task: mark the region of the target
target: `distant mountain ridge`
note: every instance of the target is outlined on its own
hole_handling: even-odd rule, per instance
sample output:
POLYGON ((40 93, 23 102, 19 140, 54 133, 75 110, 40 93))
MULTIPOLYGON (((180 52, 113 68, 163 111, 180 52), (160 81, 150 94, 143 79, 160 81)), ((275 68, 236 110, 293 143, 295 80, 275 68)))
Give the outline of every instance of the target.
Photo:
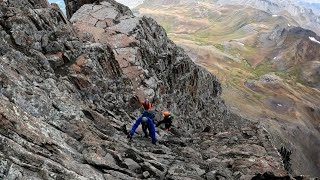
POLYGON ((228 5, 236 5, 247 6, 267 12, 274 15, 278 15, 291 18, 295 20, 297 24, 303 28, 312 30, 318 34, 320 34, 320 16, 314 13, 313 11, 307 3, 301 1, 297 2, 290 0, 145 0, 146 3, 155 3, 164 5, 167 4, 176 4, 195 3, 199 3, 203 2, 215 4, 228 5))
POLYGON ((220 0, 216 3, 225 4, 230 4, 245 5, 262 10, 268 12, 272 14, 287 16, 289 15, 292 16, 301 27, 314 31, 318 34, 320 34, 320 17, 314 13, 311 9, 305 7, 299 6, 296 2, 289 0, 279 0, 281 1, 275 0, 220 0))
POLYGON ((302 1, 298 1, 298 4, 302 6, 307 8, 312 9, 312 10, 315 14, 320 15, 320 1, 308 1, 304 0, 302 1))

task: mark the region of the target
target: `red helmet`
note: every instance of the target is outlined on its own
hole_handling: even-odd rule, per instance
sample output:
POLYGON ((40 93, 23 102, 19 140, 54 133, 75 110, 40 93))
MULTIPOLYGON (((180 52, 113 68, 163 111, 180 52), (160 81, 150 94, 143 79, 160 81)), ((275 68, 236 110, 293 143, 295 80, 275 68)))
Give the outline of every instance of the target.
POLYGON ((149 100, 145 100, 142 104, 145 110, 150 110, 152 107, 152 105, 149 100))

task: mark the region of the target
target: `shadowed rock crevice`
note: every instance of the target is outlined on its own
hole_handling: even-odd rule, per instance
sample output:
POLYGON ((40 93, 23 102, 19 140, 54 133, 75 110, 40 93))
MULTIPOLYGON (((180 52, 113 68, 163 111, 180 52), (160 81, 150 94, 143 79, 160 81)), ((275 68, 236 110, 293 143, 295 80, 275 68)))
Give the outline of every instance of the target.
POLYGON ((259 174, 253 177, 252 180, 291 180, 290 176, 284 176, 282 177, 276 176, 271 172, 267 172, 263 174, 259 174))
POLYGON ((292 173, 291 164, 291 157, 290 157, 292 153, 292 151, 288 150, 286 147, 282 146, 278 151, 280 154, 282 158, 285 169, 290 173, 292 173))

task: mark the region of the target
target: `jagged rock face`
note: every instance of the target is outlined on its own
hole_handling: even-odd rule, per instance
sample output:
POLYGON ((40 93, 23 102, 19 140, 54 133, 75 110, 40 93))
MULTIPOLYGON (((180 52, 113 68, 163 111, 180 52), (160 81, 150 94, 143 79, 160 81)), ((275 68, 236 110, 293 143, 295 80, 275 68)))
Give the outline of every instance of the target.
POLYGON ((0 179, 86 179, 93 177, 103 180, 103 175, 90 165, 91 149, 95 144, 99 144, 94 151, 100 151, 103 144, 98 143, 102 138, 106 139, 108 133, 113 134, 114 129, 111 125, 120 127, 119 121, 113 121, 117 111, 123 111, 122 120, 129 118, 122 108, 126 108, 125 101, 134 103, 131 86, 126 79, 122 78, 122 72, 109 49, 98 43, 85 43, 76 37, 71 26, 63 17, 62 12, 54 7, 35 9, 28 8, 24 9, 17 7, 8 7, 7 3, 1 2, 1 44, 0 48, 1 60, 1 93, 0 164, 0 179), (97 122, 93 123, 86 116, 97 122), (87 109, 92 110, 91 115, 87 109), (101 116, 106 112, 106 117, 101 116), (113 109, 112 113, 107 111, 113 109))
MULTIPOLYGON (((207 108, 220 108, 224 111, 225 107, 219 98, 220 85, 212 75, 193 64, 184 53, 165 37, 165 32, 151 19, 137 19, 131 15, 117 16, 112 27, 116 30, 100 34, 104 38, 110 38, 110 41, 94 42, 95 33, 78 35, 57 7, 35 6, 31 3, 24 8, 1 1, 0 6, 0 60, 0 179, 102 179, 215 179, 249 179, 257 173, 272 171, 279 176, 286 175, 279 155, 273 146, 267 132, 261 127, 235 116, 225 117, 216 110, 207 108), (214 135, 208 127, 205 133, 198 129, 184 130, 197 123, 188 121, 189 115, 180 113, 178 117, 186 120, 169 133, 157 128, 158 144, 153 146, 148 138, 140 137, 142 133, 139 128, 133 142, 129 143, 124 132, 126 125, 132 125, 132 119, 136 117, 139 106, 135 91, 140 85, 142 81, 149 85, 149 89, 155 91, 155 96, 160 107, 173 107, 168 99, 177 101, 177 107, 171 108, 180 112, 196 109, 200 112, 198 117, 208 114, 208 122, 217 122, 217 127, 222 126, 214 135), (146 56, 133 62, 145 63, 139 66, 151 74, 136 81, 122 64, 127 60, 126 52, 138 57, 135 50, 146 56), (129 46, 124 46, 129 38, 125 30, 131 31, 134 23, 138 23, 129 46), (161 91, 154 87, 152 76, 156 81, 165 80, 161 91), (221 122, 212 117, 215 113, 222 116, 221 122), (124 41, 111 41, 113 37, 124 41), (158 69, 153 64, 159 64, 158 69), (162 35, 157 41, 153 40, 162 35), (137 41, 135 36, 142 40, 137 41), (135 43, 140 43, 138 48, 135 43), (221 132, 224 128, 228 131, 221 132)), ((119 9, 109 3, 104 5, 107 11, 110 18, 119 9)))
POLYGON ((49 4, 47 0, 3 0, 5 1, 1 1, 1 2, 6 4, 6 6, 13 7, 22 7, 39 8, 44 8, 48 7, 49 4))
POLYGON ((127 13, 123 14, 118 7, 116 8, 109 2, 104 1, 99 4, 87 4, 83 6, 72 16, 71 21, 80 33, 86 34, 91 33, 95 41, 105 44, 111 47, 115 55, 115 59, 119 62, 124 73, 130 78, 137 93, 141 100, 147 97, 155 102, 159 110, 167 108, 175 113, 179 117, 178 124, 184 124, 184 127, 191 125, 204 128, 206 125, 213 126, 221 130, 227 127, 224 121, 228 121, 228 112, 220 98, 221 90, 221 86, 217 79, 208 72, 193 63, 183 50, 175 45, 168 39, 164 29, 157 24, 153 19, 144 17, 135 17, 131 14, 127 13))
MULTIPOLYGON (((99 3, 104 0, 64 0, 66 4, 66 7, 67 17, 70 19, 75 12, 82 6, 85 4, 90 4, 99 3)), ((109 0, 109 3, 123 14, 131 13, 130 9, 127 7, 120 4, 113 0, 109 0)))
POLYGON ((99 2, 99 0, 91 1, 93 0, 85 0, 75 1, 69 0, 65 0, 66 7, 67 17, 70 18, 81 6, 85 4, 99 2))

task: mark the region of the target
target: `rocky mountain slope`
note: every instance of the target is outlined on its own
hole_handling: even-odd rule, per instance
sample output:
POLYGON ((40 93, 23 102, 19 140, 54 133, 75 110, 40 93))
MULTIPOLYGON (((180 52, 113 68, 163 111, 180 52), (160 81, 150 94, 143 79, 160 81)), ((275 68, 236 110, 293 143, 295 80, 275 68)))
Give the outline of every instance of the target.
POLYGON ((211 1, 161 1, 153 0, 138 7, 136 12, 156 19, 167 31, 170 38, 184 48, 193 60, 215 74, 222 82, 223 96, 231 110, 236 113, 255 121, 264 123, 271 133, 277 147, 284 145, 288 147, 293 151, 292 158, 292 169, 294 174, 304 173, 319 176, 319 145, 320 141, 319 126, 319 105, 320 100, 319 81, 319 43, 320 37, 313 32, 302 28, 295 22, 293 17, 276 15, 250 7, 238 5, 226 5, 216 4, 211 1))
MULTIPOLYGON (((229 113, 221 98, 221 86, 217 79, 205 69, 195 65, 185 53, 166 37, 165 30, 152 19, 134 17, 129 9, 112 0, 100 1, 82 1, 85 5, 67 0, 67 9, 73 26, 56 5, 49 5, 46 0, 35 1, 31 0, 8 0, 0 2, 0 64, 0 86, 0 179, 7 179, 182 179, 250 179, 258 173, 269 171, 286 179, 290 179, 285 169, 278 151, 274 147, 266 130, 260 125, 248 121, 229 113), (168 133, 160 129, 157 130, 158 141, 157 145, 152 145, 149 139, 141 137, 141 130, 134 137, 134 141, 129 144, 125 133, 139 114, 140 98, 151 98, 157 111, 169 109, 176 115, 173 132, 168 133)), ((270 173, 254 178, 272 177, 270 173)))
POLYGON ((320 18, 319 14, 315 14, 312 10, 306 6, 302 6, 298 2, 290 0, 175 0, 171 1, 151 0, 146 0, 143 4, 156 4, 169 5, 178 4, 182 5, 191 4, 207 3, 212 5, 216 4, 217 5, 226 5, 252 7, 250 8, 258 9, 276 16, 282 16, 293 20, 293 24, 295 24, 306 29, 310 29, 320 35, 320 18))

